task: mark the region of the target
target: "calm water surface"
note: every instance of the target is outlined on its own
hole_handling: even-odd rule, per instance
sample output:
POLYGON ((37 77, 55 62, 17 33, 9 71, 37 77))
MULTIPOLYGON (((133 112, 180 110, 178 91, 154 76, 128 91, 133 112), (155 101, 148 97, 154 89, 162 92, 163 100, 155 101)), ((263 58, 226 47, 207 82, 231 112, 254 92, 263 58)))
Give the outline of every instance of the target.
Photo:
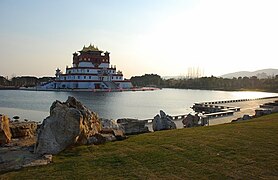
POLYGON ((54 100, 66 101, 68 96, 74 96, 93 111, 98 113, 100 117, 114 119, 126 117, 144 119, 153 118, 162 108, 167 114, 174 115, 185 114, 193 111, 189 108, 196 102, 236 99, 255 98, 263 97, 278 96, 277 93, 256 92, 220 91, 198 90, 163 89, 155 91, 121 92, 100 92, 96 93, 88 92, 63 92, 41 91, 8 90, 0 90, 0 113, 9 115, 11 117, 18 114, 23 120, 24 118, 38 121, 42 121, 49 113, 49 109, 54 100))

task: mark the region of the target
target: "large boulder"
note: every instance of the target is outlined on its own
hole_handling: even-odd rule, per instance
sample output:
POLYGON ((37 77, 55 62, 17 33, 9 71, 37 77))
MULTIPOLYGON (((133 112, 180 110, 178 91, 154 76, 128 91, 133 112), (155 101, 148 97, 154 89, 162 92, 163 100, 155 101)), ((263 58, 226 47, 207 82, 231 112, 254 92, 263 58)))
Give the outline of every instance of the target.
POLYGON ((12 135, 11 134, 9 124, 9 119, 8 117, 4 115, 0 115, 0 145, 6 144, 10 142, 11 140, 12 135))
POLYGON ((67 147, 72 145, 81 144, 85 144, 89 143, 89 138, 97 134, 101 131, 101 126, 97 113, 92 112, 73 97, 69 96, 66 102, 55 101, 50 108, 50 116, 45 119, 39 129, 38 132, 37 142, 35 146, 35 153, 42 154, 56 154, 63 150, 67 147))
POLYGON ((32 138, 36 134, 37 126, 37 122, 29 121, 31 122, 23 122, 15 121, 10 123, 10 129, 12 134, 12 138, 32 138))
POLYGON ((161 110, 160 111, 160 116, 158 113, 154 118, 152 126, 154 131, 167 130, 172 129, 176 129, 176 124, 173 122, 172 117, 171 117, 161 110))
POLYGON ((122 118, 124 119, 118 119, 117 122, 122 128, 124 132, 124 134, 129 135, 134 134, 138 134, 145 133, 149 132, 148 127, 146 127, 146 121, 144 121, 136 119, 122 118))

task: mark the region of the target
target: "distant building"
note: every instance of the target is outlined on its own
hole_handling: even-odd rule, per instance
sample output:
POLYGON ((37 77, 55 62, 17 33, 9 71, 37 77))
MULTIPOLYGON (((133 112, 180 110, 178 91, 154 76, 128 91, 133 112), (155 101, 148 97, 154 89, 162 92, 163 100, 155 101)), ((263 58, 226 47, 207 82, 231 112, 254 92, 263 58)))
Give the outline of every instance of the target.
POLYGON ((125 80, 121 71, 117 71, 115 66, 110 65, 110 59, 109 52, 104 52, 98 49, 99 48, 91 45, 91 44, 87 47, 84 46, 82 50, 78 51, 80 53, 73 53, 73 62, 72 67, 66 67, 66 72, 63 74, 60 69, 57 69, 55 76, 56 76, 55 81, 43 84, 41 87, 43 89, 102 89, 128 89, 132 88, 132 84, 129 80, 125 80))

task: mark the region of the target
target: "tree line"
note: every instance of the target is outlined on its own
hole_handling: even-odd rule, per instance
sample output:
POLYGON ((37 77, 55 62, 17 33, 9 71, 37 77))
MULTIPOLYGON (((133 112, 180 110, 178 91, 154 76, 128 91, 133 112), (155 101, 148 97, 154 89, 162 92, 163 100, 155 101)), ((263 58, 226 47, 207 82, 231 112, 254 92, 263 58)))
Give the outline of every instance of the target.
POLYGON ((42 77, 40 78, 32 76, 26 76, 14 77, 10 79, 6 78, 2 76, 0 76, 0 86, 6 87, 10 86, 19 87, 33 87, 39 85, 40 83, 47 82, 55 79, 53 78, 55 77, 42 77))
POLYGON ((252 90, 267 91, 278 92, 278 75, 268 78, 260 79, 255 76, 249 77, 243 77, 228 79, 230 78, 214 77, 215 76, 207 77, 193 78, 165 79, 161 78, 158 74, 146 74, 142 76, 136 76, 131 78, 131 81, 134 86, 155 86, 163 88, 169 88, 192 89, 216 90, 252 90))
MULTIPOLYGON (((260 79, 255 76, 249 77, 242 77, 229 79, 229 78, 216 77, 212 76, 211 77, 189 78, 185 78, 173 79, 175 78, 168 79, 164 79, 160 76, 156 74, 146 74, 141 76, 134 76, 130 79, 133 85, 133 86, 140 87, 148 86, 164 88, 169 88, 192 89, 217 90, 252 90, 265 91, 278 92, 278 75, 264 79, 260 79)), ((48 82, 54 80, 54 77, 42 77, 40 78, 32 76, 26 76, 14 77, 10 79, 0 76, 0 86, 5 87, 11 86, 18 87, 33 87, 38 85, 44 82, 48 82)))

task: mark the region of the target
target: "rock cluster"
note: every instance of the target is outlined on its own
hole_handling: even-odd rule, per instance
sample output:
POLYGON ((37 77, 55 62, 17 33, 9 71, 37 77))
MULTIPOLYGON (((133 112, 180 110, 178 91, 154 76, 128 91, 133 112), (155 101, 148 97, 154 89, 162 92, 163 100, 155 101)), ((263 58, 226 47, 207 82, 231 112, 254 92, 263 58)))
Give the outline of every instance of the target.
POLYGON ((20 139, 33 138, 36 134, 37 126, 38 126, 37 122, 31 121, 18 121, 20 120, 11 121, 9 117, 4 115, 0 115, 0 145, 2 145, 10 143, 12 139, 20 139))
POLYGON ((261 105, 260 104, 260 109, 257 109, 255 112, 255 116, 258 116, 256 117, 269 114, 273 113, 277 113, 278 111, 278 101, 276 100, 277 101, 265 103, 261 105))
POLYGON ((36 165, 40 165, 50 163, 47 161, 42 157, 33 153, 33 146, 35 142, 35 137, 34 137, 36 130, 37 124, 34 122, 21 122, 18 120, 14 121, 10 121, 9 117, 2 115, 4 116, 0 116, 1 131, 0 134, 1 143, 0 154, 0 171, 2 172, 17 169, 28 166, 35 163, 36 161, 36 165), (4 141, 2 140, 4 136, 1 136, 4 134, 7 138, 7 133, 9 138, 4 141), (5 133, 1 133, 4 132, 5 130, 5 133))
POLYGON ((113 120, 99 119, 97 114, 92 112, 73 97, 68 97, 67 102, 54 101, 50 108, 50 116, 45 119, 42 124, 38 127, 37 123, 28 121, 21 122, 18 117, 14 117, 11 123, 9 118, 5 116, 0 116, 0 142, 5 145, 0 149, 0 171, 7 171, 24 167, 42 165, 46 165, 52 161, 52 154, 56 154, 68 147, 68 146, 84 144, 101 144, 110 141, 121 140, 126 138, 126 134, 136 134, 148 132, 148 128, 145 126, 146 122, 132 119, 120 119, 116 121, 113 120))
POLYGON ((278 113, 278 102, 276 101, 273 103, 266 103, 262 105, 259 106, 263 108, 260 108, 255 110, 255 115, 253 116, 247 115, 247 114, 242 117, 238 118, 234 120, 231 121, 234 122, 245 120, 248 120, 253 118, 260 117, 266 115, 268 115, 274 113, 278 113))
POLYGON ((35 146, 35 153, 42 154, 56 154, 63 150, 67 147, 71 145, 81 144, 85 144, 89 143, 89 139, 101 131, 101 124, 97 114, 92 112, 73 97, 69 96, 66 102, 55 101, 50 108, 50 116, 45 119, 39 129, 38 132, 37 142, 35 146))
POLYGON ((160 115, 158 114, 154 117, 153 124, 152 123, 153 131, 167 130, 171 129, 175 129, 177 128, 175 123, 174 122, 171 116, 167 115, 166 114, 166 113, 161 110, 160 111, 160 115))

